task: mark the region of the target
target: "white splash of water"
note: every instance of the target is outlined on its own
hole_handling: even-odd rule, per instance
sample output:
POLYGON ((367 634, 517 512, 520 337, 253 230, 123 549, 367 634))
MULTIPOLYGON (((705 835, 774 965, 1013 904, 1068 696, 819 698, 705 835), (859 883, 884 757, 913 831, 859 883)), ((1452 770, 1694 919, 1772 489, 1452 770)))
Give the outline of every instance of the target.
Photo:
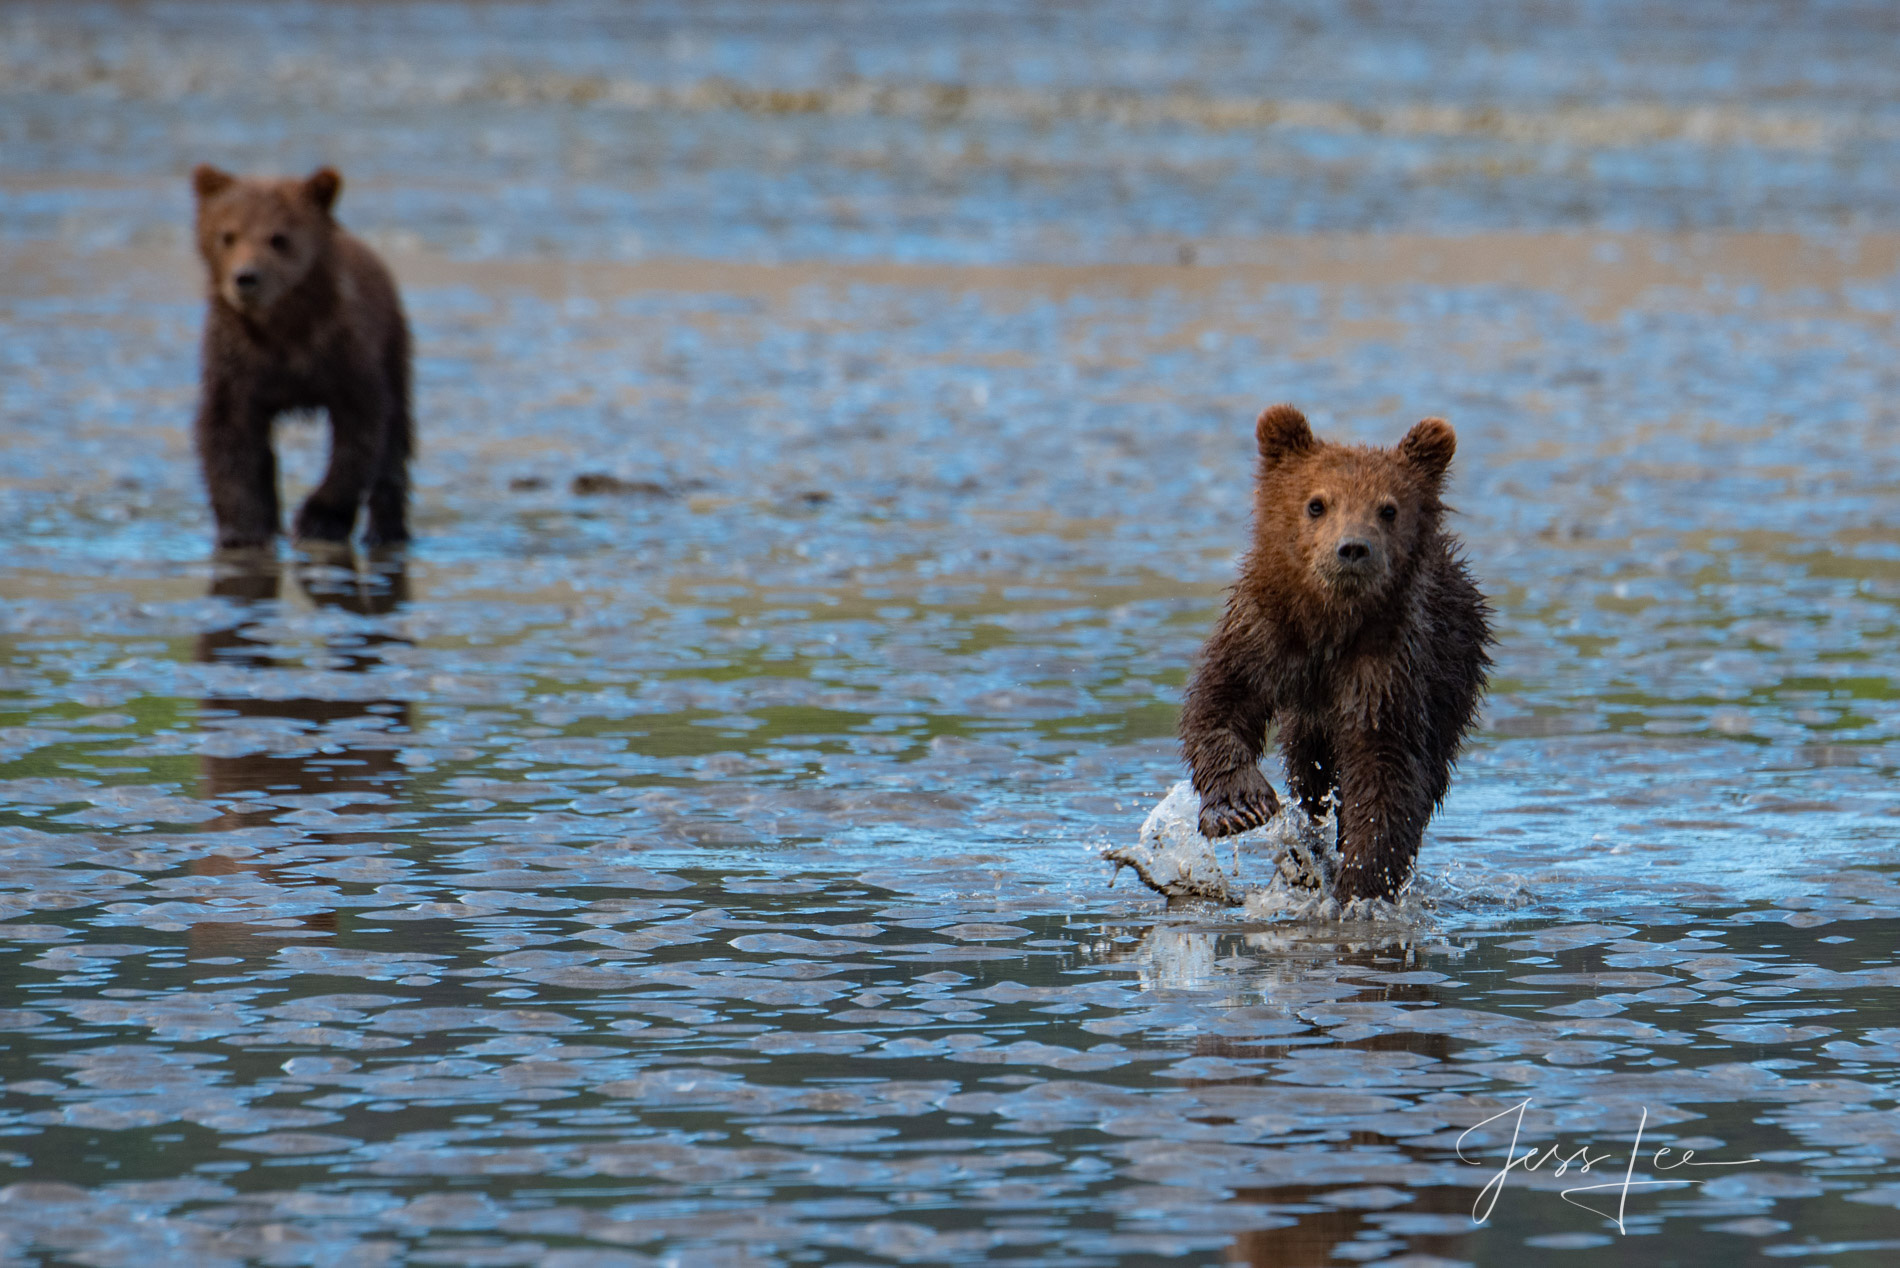
POLYGON ((1199 832, 1200 798, 1188 780, 1179 781, 1145 819, 1137 842, 1105 848, 1101 856, 1118 870, 1127 866, 1149 887, 1170 898, 1208 900, 1242 908, 1248 919, 1318 923, 1364 923, 1431 928, 1439 911, 1519 906, 1531 900, 1519 877, 1453 877, 1454 866, 1436 872, 1416 871, 1394 900, 1356 899, 1342 903, 1333 889, 1340 864, 1335 817, 1315 820, 1290 802, 1264 826, 1215 842, 1199 832), (1231 867, 1222 862, 1222 853, 1231 851, 1231 867))

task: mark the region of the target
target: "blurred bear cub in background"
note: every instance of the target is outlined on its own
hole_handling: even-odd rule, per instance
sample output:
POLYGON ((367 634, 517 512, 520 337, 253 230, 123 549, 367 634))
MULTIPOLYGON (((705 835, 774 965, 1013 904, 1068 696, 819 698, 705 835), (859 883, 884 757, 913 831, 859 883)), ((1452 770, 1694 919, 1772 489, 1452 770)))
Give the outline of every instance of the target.
POLYGON ((393 544, 407 540, 408 463, 412 446, 409 333, 393 277, 371 250, 339 226, 330 214, 343 183, 327 166, 303 180, 246 180, 205 164, 193 169, 197 245, 208 270, 209 293, 202 352, 202 391, 195 436, 221 547, 262 546, 280 532, 278 481, 272 438, 272 420, 285 411, 322 408, 331 420, 329 468, 297 514, 294 531, 299 540, 346 542, 366 505, 365 545, 393 544))
POLYGON ((1340 900, 1394 896, 1411 874, 1426 822, 1446 794, 1456 753, 1473 722, 1489 664, 1489 609, 1462 561, 1456 540, 1442 529, 1440 491, 1455 450, 1455 433, 1443 419, 1426 418, 1392 450, 1317 441, 1300 411, 1282 404, 1260 414, 1252 548, 1187 691, 1180 728, 1184 756, 1201 799, 1200 830, 1213 838, 1261 826, 1279 810, 1279 799, 1258 766, 1269 724, 1276 724, 1290 793, 1314 818, 1335 805, 1341 862, 1335 891, 1340 900))

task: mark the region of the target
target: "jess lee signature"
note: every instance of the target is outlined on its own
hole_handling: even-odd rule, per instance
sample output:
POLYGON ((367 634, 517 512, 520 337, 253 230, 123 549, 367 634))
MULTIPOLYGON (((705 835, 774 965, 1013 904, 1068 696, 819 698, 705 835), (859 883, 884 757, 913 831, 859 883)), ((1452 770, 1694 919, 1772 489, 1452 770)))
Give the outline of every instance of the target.
MULTIPOLYGON (((1511 1141, 1506 1151, 1505 1161, 1480 1192, 1472 1211, 1473 1222, 1481 1225, 1489 1219, 1512 1171, 1535 1172, 1555 1162, 1552 1176, 1561 1177, 1574 1167, 1579 1174, 1592 1174, 1592 1168, 1619 1161, 1622 1156, 1611 1152, 1593 1153, 1587 1144, 1568 1151, 1560 1142, 1518 1153, 1518 1140, 1531 1099, 1526 1099, 1469 1127, 1457 1138, 1456 1149, 1460 1161, 1477 1165, 1481 1160, 1467 1156, 1463 1145, 1467 1136, 1501 1119, 1514 1117, 1511 1141)), ((1635 1173, 1648 1116, 1644 1108, 1620 1179, 1575 1186, 1560 1191, 1563 1201, 1614 1221, 1620 1234, 1624 1232, 1624 1215, 1630 1190, 1640 1187, 1701 1184, 1699 1179, 1683 1177, 1637 1179, 1635 1173), (1614 1214, 1572 1195, 1613 1190, 1617 1197, 1614 1214)), ((1655 1172, 1668 1172, 1683 1168, 1732 1167, 1759 1162, 1755 1158, 1727 1161, 1695 1161, 1695 1149, 1684 1149, 1674 1162, 1665 1158, 1679 1151, 1666 1146, 1655 1149, 1650 1163, 1655 1172)))

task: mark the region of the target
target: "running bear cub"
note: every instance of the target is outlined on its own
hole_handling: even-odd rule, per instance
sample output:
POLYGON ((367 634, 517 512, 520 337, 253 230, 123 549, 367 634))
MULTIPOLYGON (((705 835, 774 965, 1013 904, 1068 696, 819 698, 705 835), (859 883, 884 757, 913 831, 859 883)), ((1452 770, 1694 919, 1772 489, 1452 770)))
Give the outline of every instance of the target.
POLYGON ((294 530, 299 539, 340 542, 350 539, 360 511, 367 505, 366 545, 394 544, 407 540, 407 466, 412 446, 409 333, 394 280, 374 252, 339 226, 330 214, 343 183, 327 166, 302 180, 254 181, 202 164, 193 170, 197 244, 208 271, 208 308, 203 337, 202 390, 194 434, 222 548, 267 544, 280 530, 278 478, 271 436, 273 419, 285 411, 322 408, 329 416, 332 440, 328 469, 297 515, 294 530))
POLYGON ((1228 836, 1266 823, 1281 803, 1258 766, 1269 724, 1276 724, 1290 794, 1315 818, 1336 806, 1341 865, 1335 888, 1340 900, 1394 896, 1410 875, 1426 822, 1446 794, 1456 753, 1473 720, 1489 666, 1489 608, 1465 567, 1456 540, 1441 528, 1441 488, 1455 449, 1455 432, 1442 418, 1426 418, 1392 450, 1317 441, 1299 410, 1278 404, 1259 415, 1253 544, 1188 688, 1180 726, 1183 754, 1201 799, 1200 830, 1208 837, 1228 836))

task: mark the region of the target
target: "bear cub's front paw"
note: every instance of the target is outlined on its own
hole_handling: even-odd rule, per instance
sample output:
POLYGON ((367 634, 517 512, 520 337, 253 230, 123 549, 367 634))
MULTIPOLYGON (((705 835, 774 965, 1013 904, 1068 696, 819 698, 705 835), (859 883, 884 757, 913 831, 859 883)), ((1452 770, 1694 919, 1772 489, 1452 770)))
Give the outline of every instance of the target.
POLYGON ((1225 837, 1265 825, 1280 809, 1279 798, 1258 768, 1248 767, 1220 781, 1203 795, 1198 827, 1202 835, 1209 838, 1225 837))
POLYGON ((300 542, 340 543, 349 541, 358 509, 353 505, 338 506, 313 501, 305 503, 296 517, 293 536, 300 542))

